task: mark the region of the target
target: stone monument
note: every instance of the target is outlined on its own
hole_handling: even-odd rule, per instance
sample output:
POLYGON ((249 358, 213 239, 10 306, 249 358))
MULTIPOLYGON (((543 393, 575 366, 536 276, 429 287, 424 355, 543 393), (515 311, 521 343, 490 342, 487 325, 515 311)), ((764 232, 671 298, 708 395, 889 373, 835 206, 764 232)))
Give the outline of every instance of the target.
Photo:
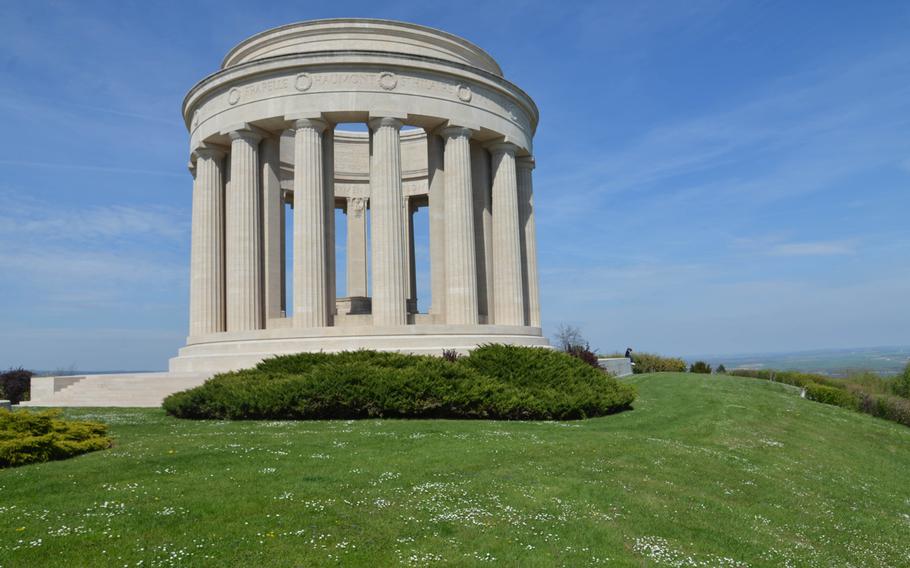
POLYGON ((184 100, 183 113, 190 135, 190 170, 193 174, 190 322, 187 344, 170 363, 171 372, 217 371, 247 367, 272 354, 366 348, 436 354, 450 348, 465 351, 485 342, 546 346, 541 334, 532 186, 532 140, 539 114, 530 96, 504 78, 500 67, 485 51, 461 38, 425 26, 383 20, 335 19, 296 23, 265 31, 240 43, 227 54, 220 69, 194 86, 184 100), (413 218, 417 209, 428 207, 431 303, 427 313, 418 313, 413 218), (346 267, 336 267, 335 210, 346 212, 346 267), (346 270, 345 296, 336 298, 336 270, 346 270), (285 242, 287 209, 293 210, 290 242, 285 242), (343 130, 350 122, 368 126, 368 132, 343 130), (292 290, 285 290, 286 271, 292 271, 292 290))

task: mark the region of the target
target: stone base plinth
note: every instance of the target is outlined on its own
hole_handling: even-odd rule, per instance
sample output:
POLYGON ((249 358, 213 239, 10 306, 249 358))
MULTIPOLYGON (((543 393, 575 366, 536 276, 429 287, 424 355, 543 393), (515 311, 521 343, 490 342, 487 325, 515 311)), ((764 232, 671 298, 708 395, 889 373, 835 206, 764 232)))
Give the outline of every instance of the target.
POLYGON ((614 358, 601 358, 597 360, 601 368, 616 377, 621 377, 631 375, 633 374, 631 360, 624 357, 618 357, 614 358))
POLYGON ((271 356, 304 352, 335 352, 347 350, 369 349, 417 354, 441 355, 443 350, 450 349, 465 353, 482 344, 497 343, 526 346, 549 347, 548 341, 542 336, 540 328, 523 326, 414 324, 403 326, 375 327, 370 325, 329 327, 304 329, 282 328, 230 333, 221 333, 189 338, 188 343, 169 364, 170 371, 178 373, 211 373, 251 367, 260 361, 271 356))

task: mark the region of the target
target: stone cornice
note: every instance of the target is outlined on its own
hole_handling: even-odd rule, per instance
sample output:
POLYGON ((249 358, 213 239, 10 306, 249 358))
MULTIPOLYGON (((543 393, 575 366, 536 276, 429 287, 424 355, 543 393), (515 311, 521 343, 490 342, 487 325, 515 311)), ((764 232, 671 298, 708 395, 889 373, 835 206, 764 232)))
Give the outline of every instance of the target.
MULTIPOLYGON (((469 80, 493 89, 519 105, 527 113, 533 135, 537 125, 539 114, 536 104, 521 88, 502 77, 475 67, 460 64, 443 59, 382 51, 352 50, 348 51, 325 51, 269 57, 236 65, 216 72, 204 78, 190 89, 183 101, 183 113, 186 126, 191 131, 193 127, 192 112, 204 98, 224 86, 273 72, 298 68, 307 72, 329 69, 368 67, 378 70, 387 65, 393 68, 406 68, 418 71, 437 73, 450 77, 456 82, 469 80)), ((464 94, 470 101, 470 90, 464 94)))

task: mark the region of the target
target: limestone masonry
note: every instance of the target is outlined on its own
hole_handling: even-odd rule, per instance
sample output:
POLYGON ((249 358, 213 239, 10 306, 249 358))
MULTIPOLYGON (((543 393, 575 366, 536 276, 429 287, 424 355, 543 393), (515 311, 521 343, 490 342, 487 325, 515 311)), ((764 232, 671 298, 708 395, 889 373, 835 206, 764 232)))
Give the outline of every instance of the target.
MULTIPOLYGON (((447 348, 465 351, 484 343, 548 346, 541 333, 532 185, 533 139, 539 113, 530 96, 504 78, 500 67, 486 52, 464 39, 424 26, 383 20, 335 19, 295 23, 263 32, 240 43, 227 54, 220 69, 193 86, 183 102, 183 116, 190 135, 189 168, 193 178, 189 335, 186 344, 170 362, 169 382, 191 386, 215 372, 247 367, 273 354, 365 348, 436 354, 447 348), (418 313, 413 217, 418 208, 428 208, 431 304, 427 313, 418 313), (335 266, 335 210, 346 213, 346 267, 335 266), (346 271, 346 296, 336 298, 336 273, 346 271), (292 242, 285 242, 287 207, 292 208, 292 242), (344 130, 351 122, 369 126, 367 131, 344 130), (285 289, 287 271, 292 271, 292 290, 285 289)), ((102 385, 100 377, 37 386, 32 392, 46 393, 59 403, 64 391, 102 385)))
POLYGON ((378 20, 343 19, 302 22, 270 30, 247 39, 228 53, 220 69, 190 89, 182 110, 190 135, 190 169, 194 176, 190 316, 188 343, 170 363, 171 372, 211 372, 248 366, 273 353, 366 348, 437 354, 448 347, 464 351, 484 342, 547 345, 541 334, 532 190, 532 141, 539 114, 531 98, 504 78, 497 63, 479 47, 444 32, 411 24, 378 20), (431 305, 427 313, 417 313, 413 215, 421 207, 429 208, 431 305), (335 210, 347 214, 347 266, 335 267, 335 210), (346 296, 336 297, 335 271, 346 270, 346 296), (285 208, 293 208, 292 242, 285 243, 285 208), (349 123, 367 124, 369 132, 342 130, 349 123), (285 290, 285 274, 292 270, 293 290, 285 290), (285 266, 287 246, 294 260, 285 266))

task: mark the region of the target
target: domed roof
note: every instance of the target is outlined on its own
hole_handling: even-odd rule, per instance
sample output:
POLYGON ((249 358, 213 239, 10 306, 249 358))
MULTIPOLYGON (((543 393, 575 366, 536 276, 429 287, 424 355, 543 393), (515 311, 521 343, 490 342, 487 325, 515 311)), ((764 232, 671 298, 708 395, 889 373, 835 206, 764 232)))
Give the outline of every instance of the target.
POLYGON ((256 34, 237 45, 227 54, 222 64, 223 69, 243 63, 282 55, 301 54, 331 51, 361 51, 384 52, 436 58, 481 69, 501 77, 502 70, 492 57, 479 47, 457 36, 436 29, 409 23, 378 19, 325 19, 306 21, 282 26, 256 34))

